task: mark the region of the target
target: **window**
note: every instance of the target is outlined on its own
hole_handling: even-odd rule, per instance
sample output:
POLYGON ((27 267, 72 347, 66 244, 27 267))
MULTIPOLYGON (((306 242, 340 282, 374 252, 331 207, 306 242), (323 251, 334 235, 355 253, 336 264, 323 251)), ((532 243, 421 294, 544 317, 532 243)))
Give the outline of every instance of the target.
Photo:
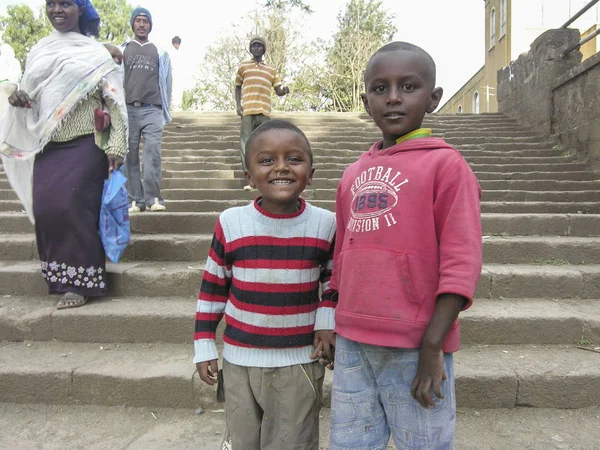
POLYGON ((500 15, 500 26, 501 24, 500 38, 502 38, 505 34, 506 36, 507 20, 507 0, 501 0, 500 5, 500 10, 501 8, 500 15))
POLYGON ((462 105, 459 105, 457 110, 457 114, 458 112, 459 114, 463 112, 462 105))
POLYGON ((490 50, 495 46, 496 30, 496 13, 495 8, 492 8, 490 14, 490 50))
POLYGON ((473 113, 478 114, 480 113, 480 97, 478 92, 475 92, 473 95, 473 109, 472 107, 473 113))

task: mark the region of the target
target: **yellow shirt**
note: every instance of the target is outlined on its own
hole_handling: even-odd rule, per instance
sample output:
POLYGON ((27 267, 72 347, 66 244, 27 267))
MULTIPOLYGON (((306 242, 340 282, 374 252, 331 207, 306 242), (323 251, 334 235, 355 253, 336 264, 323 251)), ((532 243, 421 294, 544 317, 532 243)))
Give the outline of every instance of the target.
POLYGON ((270 66, 263 62, 257 63, 254 59, 249 61, 242 63, 238 70, 235 83, 237 87, 242 87, 242 104, 244 116, 263 114, 270 118, 271 110, 271 89, 280 86, 282 82, 275 68, 270 66))

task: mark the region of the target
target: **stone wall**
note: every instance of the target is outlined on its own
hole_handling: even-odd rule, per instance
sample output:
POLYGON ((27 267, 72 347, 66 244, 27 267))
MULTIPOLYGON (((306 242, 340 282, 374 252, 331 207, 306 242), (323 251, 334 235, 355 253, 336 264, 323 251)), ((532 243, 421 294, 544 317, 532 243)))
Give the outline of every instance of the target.
POLYGON ((529 53, 521 54, 517 60, 512 62, 506 67, 498 71, 498 88, 497 88, 499 112, 517 120, 522 125, 538 133, 549 134, 553 133, 553 93, 557 80, 576 66, 581 63, 581 53, 577 51, 571 52, 563 58, 562 53, 571 46, 579 42, 580 35, 578 30, 572 29, 547 30, 532 43, 529 53))
POLYGON ((600 54, 599 52, 579 65, 573 68, 559 78, 554 85, 552 98, 553 102, 552 131, 558 138, 560 145, 565 149, 576 153, 589 162, 594 170, 600 171, 600 54))

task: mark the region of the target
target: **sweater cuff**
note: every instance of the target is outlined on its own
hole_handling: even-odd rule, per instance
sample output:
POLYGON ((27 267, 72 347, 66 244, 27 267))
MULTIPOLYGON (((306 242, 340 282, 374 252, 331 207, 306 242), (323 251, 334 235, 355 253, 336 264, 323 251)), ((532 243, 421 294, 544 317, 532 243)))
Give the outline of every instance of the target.
POLYGON ((218 353, 215 341, 211 339, 202 339, 194 341, 195 355, 193 360, 194 364, 207 361, 218 359, 218 353))
POLYGON ((327 307, 322 307, 317 309, 314 329, 315 331, 324 330, 335 330, 335 309, 327 307))

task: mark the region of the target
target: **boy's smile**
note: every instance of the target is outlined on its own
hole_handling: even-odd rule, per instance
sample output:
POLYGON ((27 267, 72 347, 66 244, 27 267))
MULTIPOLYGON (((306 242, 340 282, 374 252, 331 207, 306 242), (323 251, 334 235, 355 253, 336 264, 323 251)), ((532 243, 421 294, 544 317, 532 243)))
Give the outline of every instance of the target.
POLYGON ((303 137, 294 131, 287 129, 273 129, 261 133, 252 143, 251 148, 247 148, 248 158, 248 171, 246 175, 250 185, 258 189, 262 196, 262 208, 269 213, 278 214, 288 214, 296 211, 298 199, 300 195, 311 181, 314 171, 312 164, 310 151, 303 137))
POLYGON ((377 125, 383 131, 384 149, 396 144, 396 139, 410 132, 420 128, 425 114, 433 112, 437 108, 442 95, 442 88, 434 88, 431 72, 424 57, 418 53, 407 50, 396 50, 377 54, 373 57, 365 72, 366 94, 362 94, 365 108, 377 125))

